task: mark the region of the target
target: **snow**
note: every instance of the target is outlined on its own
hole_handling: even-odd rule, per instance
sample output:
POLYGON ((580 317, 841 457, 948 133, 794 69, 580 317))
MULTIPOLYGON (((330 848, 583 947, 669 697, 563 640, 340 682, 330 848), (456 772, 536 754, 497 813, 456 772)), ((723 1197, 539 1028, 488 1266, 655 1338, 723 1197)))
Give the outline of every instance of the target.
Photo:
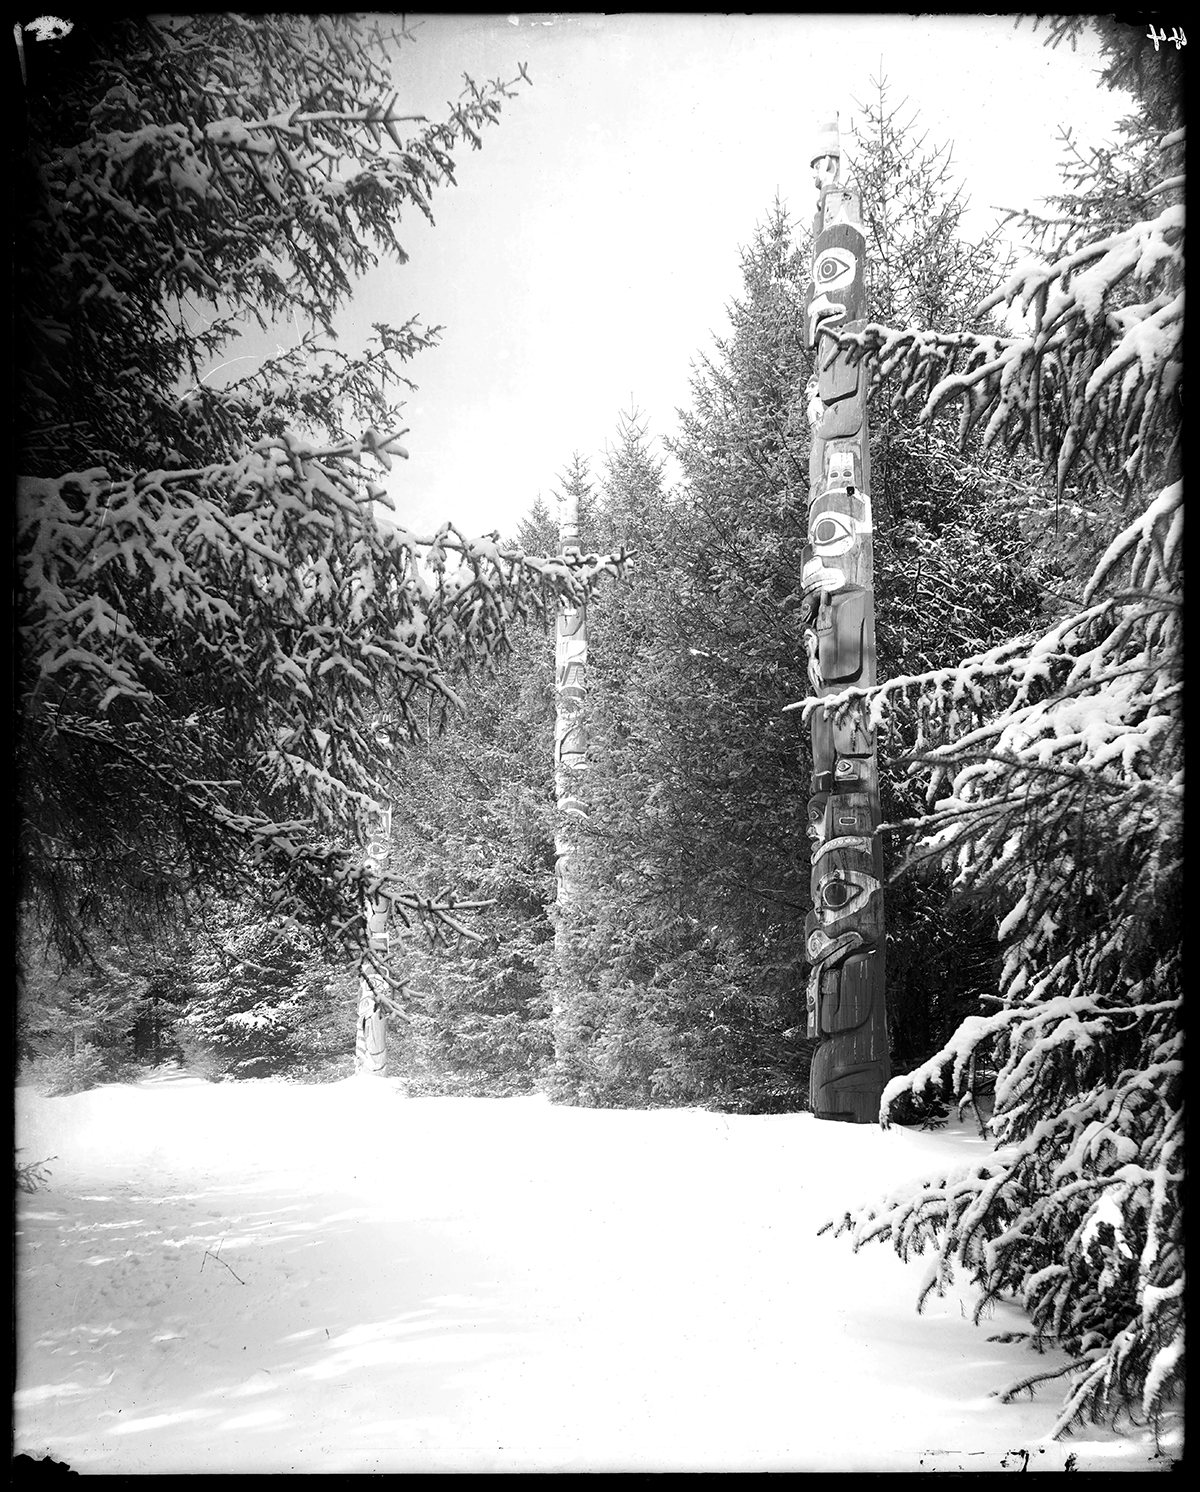
POLYGON ((81 1473, 509 1471, 933 1471, 1064 1470, 1166 1470, 1146 1432, 1090 1429, 1065 1442, 1047 1438, 1061 1395, 1055 1385, 1009 1406, 992 1396, 1021 1376, 1064 1360, 987 1337, 1023 1322, 1011 1306, 973 1326, 969 1294, 950 1293, 915 1311, 927 1263, 816 1233, 827 1218, 939 1166, 982 1161, 984 1144, 969 1126, 931 1132, 826 1124, 807 1115, 727 1116, 696 1109, 625 1111, 559 1108, 542 1099, 405 1098, 389 1081, 208 1083, 167 1070, 143 1081, 56 1099, 17 1089, 17 1138, 23 1162, 51 1157, 49 1188, 19 1197, 17 1227, 18 1359, 14 1451, 68 1463, 81 1473))
POLYGON ((1109 1193, 1105 1192, 1100 1197, 1091 1210, 1084 1230, 1082 1242, 1084 1251, 1088 1250, 1092 1242, 1098 1238, 1098 1231, 1101 1224, 1107 1224, 1112 1228, 1117 1249, 1127 1257, 1132 1258, 1132 1254, 1124 1238, 1124 1220, 1119 1207, 1109 1193))

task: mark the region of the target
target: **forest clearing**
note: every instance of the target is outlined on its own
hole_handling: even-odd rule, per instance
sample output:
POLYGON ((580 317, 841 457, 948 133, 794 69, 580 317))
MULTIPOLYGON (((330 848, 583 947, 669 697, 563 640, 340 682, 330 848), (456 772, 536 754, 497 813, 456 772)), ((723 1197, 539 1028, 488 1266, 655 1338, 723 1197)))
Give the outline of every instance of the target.
POLYGON ((974 1326, 966 1291, 913 1310, 924 1266, 876 1248, 861 1254, 816 1230, 852 1190, 862 1197, 981 1147, 972 1126, 928 1132, 822 1125, 810 1115, 728 1116, 691 1109, 628 1111, 570 1109, 539 1099, 404 1098, 385 1084, 215 1084, 175 1075, 53 1099, 18 1089, 18 1140, 30 1156, 57 1153, 48 1188, 22 1198, 18 1216, 19 1382, 15 1450, 64 1462, 84 1474, 466 1471, 954 1471, 1166 1469, 1148 1431, 1049 1438, 1057 1398, 1052 1388, 1003 1406, 992 1396, 1029 1371, 1056 1362, 987 1338, 1019 1312, 1005 1307, 974 1326))

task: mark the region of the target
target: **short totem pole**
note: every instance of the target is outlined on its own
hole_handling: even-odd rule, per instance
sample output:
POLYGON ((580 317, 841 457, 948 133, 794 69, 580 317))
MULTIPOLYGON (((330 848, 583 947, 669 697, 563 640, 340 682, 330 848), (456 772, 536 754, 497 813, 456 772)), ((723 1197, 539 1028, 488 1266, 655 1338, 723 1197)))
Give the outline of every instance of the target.
MULTIPOLYGON (((387 1003, 379 996, 371 977, 371 962, 384 967, 389 951, 389 930, 390 904, 384 896, 367 894, 364 909, 367 924, 368 954, 361 964, 355 1058, 355 1072, 360 1075, 386 1077, 387 1067, 386 1027, 387 1003)), ((378 806, 367 815, 364 869, 378 877, 384 873, 390 852, 392 813, 391 807, 378 806)), ((375 977, 383 977, 377 967, 375 977)))
MULTIPOLYGON (((809 409, 812 431, 808 530, 801 579, 806 605, 805 641, 812 694, 820 697, 875 683, 874 598, 866 369, 836 347, 836 334, 865 324, 864 240, 859 192, 840 182, 840 146, 836 120, 822 127, 813 164, 819 196, 813 232, 812 282, 806 305, 806 343, 816 351, 809 409)), ((811 966, 807 991, 807 1034, 819 1040, 810 1072, 810 1104, 817 1117, 863 1123, 878 1121, 881 1094, 890 1074, 885 1006, 883 870, 875 738, 864 709, 856 704, 842 713, 817 707, 811 716, 813 773, 808 810, 813 908, 806 922, 806 956, 811 966)))

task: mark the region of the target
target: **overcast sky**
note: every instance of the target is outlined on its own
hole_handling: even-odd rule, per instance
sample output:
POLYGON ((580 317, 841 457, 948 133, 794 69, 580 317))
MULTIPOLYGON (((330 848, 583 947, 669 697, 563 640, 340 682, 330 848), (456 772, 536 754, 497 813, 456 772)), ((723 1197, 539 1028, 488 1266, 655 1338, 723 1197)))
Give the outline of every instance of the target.
POLYGON ((344 322, 346 343, 358 342, 374 320, 400 323, 413 314, 447 327, 440 347, 422 354, 408 369, 419 387, 404 411, 410 460, 399 464, 389 486, 402 523, 425 531, 448 519, 472 534, 497 529, 507 538, 539 493, 549 499, 575 450, 598 462, 623 410, 637 404, 656 438, 675 432, 677 407, 687 406, 690 363, 728 328, 725 308, 740 289, 739 254, 778 193, 797 219, 808 221, 816 205, 809 162, 815 123, 837 109, 844 130, 882 72, 895 102, 907 99, 933 145, 949 140, 981 233, 996 219, 992 207, 1031 206, 1057 187, 1058 128, 1070 123, 1085 141, 1107 140, 1130 102, 1099 84, 1095 43, 1050 50, 1028 21, 981 16, 539 14, 410 16, 414 38, 396 63, 402 110, 443 117, 463 78, 512 78, 523 61, 531 78, 484 137, 483 150, 458 155, 458 184, 434 199, 435 229, 413 214, 401 227, 409 264, 383 268, 367 280, 344 322))

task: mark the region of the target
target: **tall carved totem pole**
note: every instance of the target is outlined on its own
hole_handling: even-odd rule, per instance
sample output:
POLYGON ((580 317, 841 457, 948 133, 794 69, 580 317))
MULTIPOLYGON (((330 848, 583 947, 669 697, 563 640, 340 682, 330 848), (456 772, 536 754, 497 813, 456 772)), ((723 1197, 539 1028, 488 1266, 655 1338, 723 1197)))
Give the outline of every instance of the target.
MULTIPOLYGON (((556 638, 556 668, 555 791, 559 813, 555 837, 556 902, 555 955, 560 971, 566 965, 571 933, 569 910, 579 893, 569 819, 583 817, 586 809, 576 793, 578 782, 576 774, 586 766, 586 746, 581 711, 584 698, 587 657, 586 605, 573 606, 564 601, 559 608, 556 638)), ((569 486, 560 499, 559 545, 564 555, 579 554, 579 495, 569 486)), ((563 1033, 557 1014, 554 1024, 557 1045, 561 1044, 563 1033)))
MULTIPOLYGON (((360 977, 355 1058, 355 1070, 358 1075, 387 1076, 386 1007, 371 981, 368 964, 365 959, 360 970, 360 977)), ((390 851, 392 812, 391 807, 378 807, 367 817, 364 866, 377 875, 383 874, 390 851)), ((390 944, 388 928, 390 908, 386 898, 367 896, 365 904, 369 952, 381 960, 386 960, 390 944)))
MULTIPOLYGON (((873 563, 866 369, 836 348, 835 334, 865 325, 864 239, 859 192, 840 182, 840 146, 836 120, 821 127, 813 163, 819 196, 813 231, 812 281, 806 306, 806 342, 817 353, 808 414, 812 427, 808 529, 801 578, 806 604, 805 641, 812 692, 819 697, 875 683, 873 563)), ((810 1072, 810 1104, 817 1117, 863 1123, 877 1122, 882 1091, 890 1075, 885 1004, 885 935, 878 771, 874 733, 862 707, 836 715, 819 706, 811 715, 813 772, 808 810, 813 908, 806 922, 806 956, 811 966, 807 991, 807 1034, 820 1040, 810 1072)))

